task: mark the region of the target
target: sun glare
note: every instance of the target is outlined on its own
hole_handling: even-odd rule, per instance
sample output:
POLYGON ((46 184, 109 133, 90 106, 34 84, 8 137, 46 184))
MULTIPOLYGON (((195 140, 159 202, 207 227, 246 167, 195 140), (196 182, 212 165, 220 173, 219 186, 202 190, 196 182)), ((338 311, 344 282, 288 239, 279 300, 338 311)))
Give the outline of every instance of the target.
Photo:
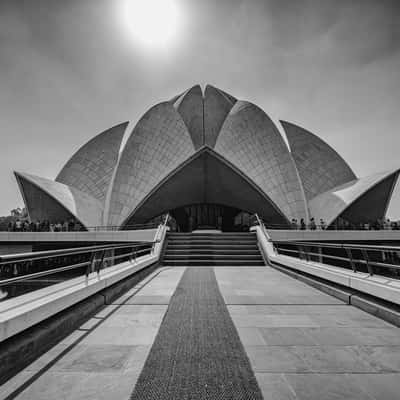
POLYGON ((147 49, 160 48, 169 48, 177 37, 180 19, 179 10, 175 0, 123 0, 121 9, 122 19, 128 35, 140 45, 147 49))

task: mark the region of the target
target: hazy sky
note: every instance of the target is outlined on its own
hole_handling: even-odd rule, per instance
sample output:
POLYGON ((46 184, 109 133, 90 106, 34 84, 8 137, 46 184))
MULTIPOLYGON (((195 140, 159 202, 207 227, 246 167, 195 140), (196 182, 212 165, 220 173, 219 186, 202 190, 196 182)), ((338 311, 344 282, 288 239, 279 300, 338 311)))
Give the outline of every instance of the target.
MULTIPOLYGON (((197 83, 214 85, 238 97, 258 104, 274 120, 284 119, 298 124, 320 136, 336 149, 349 163, 358 176, 400 167, 400 27, 400 1, 370 0, 212 0, 175 0, 180 14, 179 39, 161 49, 139 47, 121 15, 122 0, 0 0, 0 188, 0 215, 8 214, 10 209, 23 204, 12 171, 19 170, 53 179, 70 156, 85 142, 108 127, 127 120, 133 125, 148 108, 158 102, 170 98, 197 83)), ((400 218, 400 189, 396 190, 389 212, 390 216, 400 218)), ((132 24, 137 16, 132 12, 132 24)))

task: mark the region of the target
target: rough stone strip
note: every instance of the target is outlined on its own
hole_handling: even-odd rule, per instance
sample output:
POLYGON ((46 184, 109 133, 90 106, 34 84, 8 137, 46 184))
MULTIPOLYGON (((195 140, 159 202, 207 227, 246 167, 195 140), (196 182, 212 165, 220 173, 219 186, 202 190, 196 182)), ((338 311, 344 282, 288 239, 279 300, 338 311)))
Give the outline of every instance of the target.
POLYGON ((219 290, 213 268, 187 268, 173 296, 148 357, 131 396, 131 400, 216 400, 263 399, 262 395, 244 349, 219 290))

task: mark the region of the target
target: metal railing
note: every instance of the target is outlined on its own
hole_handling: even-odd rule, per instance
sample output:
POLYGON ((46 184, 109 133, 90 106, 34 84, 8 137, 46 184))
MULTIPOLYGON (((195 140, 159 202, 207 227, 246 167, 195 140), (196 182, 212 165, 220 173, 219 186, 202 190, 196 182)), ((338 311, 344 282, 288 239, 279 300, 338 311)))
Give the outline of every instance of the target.
POLYGON ((266 232, 266 228, 265 224, 262 219, 261 219, 257 213, 256 213, 252 215, 253 222, 252 220, 252 226, 259 225, 262 230, 265 236, 268 237, 267 233, 266 232))
POLYGON ((152 222, 150 223, 136 224, 127 225, 122 227, 118 225, 89 226, 85 226, 85 227, 81 225, 77 228, 68 228, 63 226, 59 229, 50 229, 50 227, 47 229, 42 228, 40 229, 32 229, 30 226, 19 229, 7 230, 9 229, 0 230, 0 231, 17 232, 61 232, 88 232, 108 231, 118 231, 150 229, 156 229, 160 223, 152 222))
POLYGON ((296 224, 275 224, 261 219, 257 214, 252 214, 254 224, 257 220, 261 220, 266 229, 275 230, 301 230, 312 231, 316 230, 341 231, 363 231, 396 230, 400 230, 400 226, 395 222, 391 225, 380 226, 380 225, 370 223, 358 225, 359 226, 351 225, 343 226, 335 224, 330 224, 329 226, 325 224, 316 223, 312 224, 308 221, 302 226, 298 220, 296 224))
POLYGON ((161 224, 152 222, 150 223, 136 224, 126 225, 122 227, 120 226, 114 226, 110 225, 104 226, 94 226, 86 227, 88 231, 119 231, 134 230, 151 229, 155 229, 161 224))
POLYGON ((107 267, 110 261, 110 266, 115 264, 116 260, 124 259, 136 262, 136 257, 146 254, 151 254, 154 250, 154 242, 142 242, 131 244, 118 244, 98 246, 91 246, 85 247, 46 251, 0 256, 0 271, 2 275, 7 267, 11 267, 11 272, 18 275, 18 268, 28 266, 32 269, 36 268, 34 262, 49 260, 53 261, 57 264, 60 258, 68 259, 74 256, 81 256, 86 260, 70 265, 62 266, 33 273, 22 274, 22 275, 0 280, 0 287, 9 285, 18 282, 30 280, 63 272, 75 270, 85 267, 85 275, 87 276, 92 272, 96 272, 99 274, 101 270, 107 267), (115 251, 122 251, 122 254, 114 255, 115 251))
POLYGON ((154 228, 158 227, 153 241, 108 244, 53 250, 5 255, 0 256, 0 300, 16 296, 56 283, 84 275, 88 278, 89 274, 95 272, 99 275, 101 270, 124 261, 137 262, 137 258, 147 254, 153 254, 156 249, 156 245, 162 241, 162 233, 169 221, 169 214, 165 214, 160 224, 152 224, 154 228))
POLYGON ((400 246, 365 245, 355 244, 340 244, 317 242, 291 241, 273 241, 274 248, 278 254, 294 256, 306 261, 316 261, 322 263, 346 268, 350 269, 354 272, 366 272, 372 275, 377 273, 399 279, 400 277, 400 246))

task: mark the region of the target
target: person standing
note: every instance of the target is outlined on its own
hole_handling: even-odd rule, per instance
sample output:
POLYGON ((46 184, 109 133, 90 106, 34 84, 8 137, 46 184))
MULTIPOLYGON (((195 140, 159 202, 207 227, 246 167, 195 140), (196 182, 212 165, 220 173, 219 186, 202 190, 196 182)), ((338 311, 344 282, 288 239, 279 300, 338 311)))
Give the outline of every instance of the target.
POLYGON ((18 218, 15 223, 15 230, 18 232, 22 231, 22 223, 18 218))

